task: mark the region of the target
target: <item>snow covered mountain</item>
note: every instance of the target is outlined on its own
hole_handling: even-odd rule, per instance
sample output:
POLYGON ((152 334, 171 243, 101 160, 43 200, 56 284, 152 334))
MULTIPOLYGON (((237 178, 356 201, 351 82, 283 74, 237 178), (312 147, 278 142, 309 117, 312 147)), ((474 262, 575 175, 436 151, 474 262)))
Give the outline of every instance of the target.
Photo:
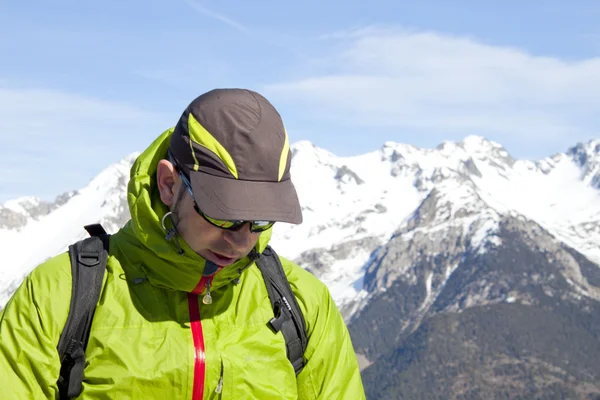
MULTIPOLYGON (((294 243, 305 243, 306 250, 299 254, 301 264, 317 272, 329 284, 340 306, 349 314, 367 293, 362 284, 367 269, 377 257, 373 252, 386 243, 400 230, 404 230, 403 240, 410 244, 415 235, 435 235, 438 231, 441 241, 450 227, 458 227, 461 235, 469 235, 470 246, 484 250, 486 243, 499 240, 494 235, 502 216, 510 215, 534 221, 561 240, 597 263, 600 259, 600 249, 596 244, 600 238, 600 194, 594 185, 593 165, 600 156, 589 156, 583 164, 578 154, 594 153, 597 143, 576 146, 581 150, 558 155, 536 162, 515 160, 498 144, 473 136, 459 143, 445 142, 436 149, 420 149, 396 143, 386 143, 381 150, 356 157, 338 158, 307 143, 300 143, 295 149, 293 177, 297 181, 308 221, 300 227, 290 227, 275 239, 289 246, 288 254, 298 254, 298 247, 294 248, 294 243)), ((446 250, 439 244, 432 251, 446 250)))
POLYGON ((2 248, 0 259, 0 308, 4 305, 23 279, 35 266, 54 255, 67 250, 69 244, 88 235, 83 226, 101 220, 107 230, 113 231, 126 222, 129 216, 125 193, 130 168, 137 154, 132 154, 120 162, 107 168, 96 177, 83 189, 63 194, 53 203, 43 202, 36 198, 22 198, 6 202, 0 208, 0 241, 2 248))
MULTIPOLYGON (((445 227, 434 222, 438 220, 476 231, 472 246, 483 246, 486 241, 491 240, 501 215, 518 215, 535 221, 558 238, 597 263, 600 259, 600 191, 600 141, 577 145, 566 152, 537 162, 515 160, 498 144, 477 136, 470 136, 459 142, 444 142, 435 149, 420 149, 409 145, 387 142, 380 150, 353 157, 338 157, 307 142, 298 142, 292 147, 293 157, 292 175, 301 199, 305 222, 299 226, 276 224, 272 243, 279 252, 299 262, 326 281, 339 305, 349 317, 358 300, 367 295, 362 282, 375 250, 389 241, 397 230, 415 222, 415 214, 435 195, 437 207, 433 220, 415 227, 404 235, 405 240, 416 234, 428 234, 445 227)), ((138 154, 132 154, 121 162, 106 169, 82 189, 61 195, 55 203, 46 203, 34 198, 23 198, 10 201, 0 206, 0 238, 5 249, 0 256, 0 306, 4 304, 11 292, 26 273, 43 260, 63 250, 73 241, 85 236, 82 225, 100 220, 110 232, 115 230, 129 217, 125 194, 130 165, 138 154)))
MULTIPOLYGON (((568 397, 582 397, 600 392, 594 361, 600 352, 600 310, 600 140, 577 144, 563 153, 536 161, 514 160, 501 145, 477 136, 470 136, 459 142, 444 142, 434 149, 423 149, 388 141, 379 150, 353 157, 338 157, 305 141, 293 144, 292 175, 303 206, 304 224, 297 226, 276 223, 272 243, 276 250, 319 276, 327 285, 345 317, 363 366, 366 392, 374 398, 414 397, 421 390, 430 390, 432 397, 492 398, 500 393, 515 397, 544 393, 557 381, 552 393, 568 397), (488 352, 492 343, 500 343, 486 359, 476 356, 488 352), (448 368, 440 359, 445 357, 459 367, 448 368), (530 344, 531 331, 541 336, 538 341, 530 344), (436 375, 436 386, 425 379, 436 375), (533 373, 545 379, 528 380, 533 373), (552 352, 558 346, 564 353, 552 352), (574 345, 569 336, 578 337, 574 345)), ((130 166, 137 153, 106 169, 83 189, 61 195, 53 204, 33 198, 15 199, 0 206, 0 308, 32 267, 86 235, 82 225, 99 221, 110 231, 116 231, 129 217, 125 193, 130 166)))

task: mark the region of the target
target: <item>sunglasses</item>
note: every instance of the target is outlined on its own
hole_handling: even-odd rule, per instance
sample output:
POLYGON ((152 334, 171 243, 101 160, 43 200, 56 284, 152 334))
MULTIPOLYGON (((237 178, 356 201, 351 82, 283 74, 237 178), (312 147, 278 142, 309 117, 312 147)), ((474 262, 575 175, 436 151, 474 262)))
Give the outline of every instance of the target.
POLYGON ((219 228, 229 230, 239 230, 244 224, 249 223, 250 232, 257 233, 264 232, 272 227, 275 222, 271 221, 262 221, 224 220, 212 218, 201 211, 195 199, 189 179, 183 172, 178 163, 177 164, 169 151, 169 159, 179 174, 185 186, 193 201, 195 211, 209 223, 219 228))

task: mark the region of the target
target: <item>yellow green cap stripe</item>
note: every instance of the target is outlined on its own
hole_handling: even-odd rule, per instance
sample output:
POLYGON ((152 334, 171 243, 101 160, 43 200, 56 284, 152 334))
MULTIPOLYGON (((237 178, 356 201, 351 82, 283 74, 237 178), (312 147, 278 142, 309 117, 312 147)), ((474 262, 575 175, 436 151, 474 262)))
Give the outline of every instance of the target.
MULTIPOLYGON (((188 121, 188 130, 190 137, 190 147, 192 144, 192 140, 196 143, 204 147, 212 152, 223 161, 233 176, 238 180, 238 174, 236 166, 233 159, 227 150, 197 121, 190 111, 188 121)), ((195 161, 194 170, 198 171, 199 165, 192 147, 192 152, 195 161)), ((287 134, 286 136, 286 144, 287 142, 287 134)))
POLYGON ((278 181, 281 181, 282 178, 286 168, 289 152, 289 142, 287 132, 284 127, 284 131, 285 137, 284 144, 280 158, 279 164, 278 181))

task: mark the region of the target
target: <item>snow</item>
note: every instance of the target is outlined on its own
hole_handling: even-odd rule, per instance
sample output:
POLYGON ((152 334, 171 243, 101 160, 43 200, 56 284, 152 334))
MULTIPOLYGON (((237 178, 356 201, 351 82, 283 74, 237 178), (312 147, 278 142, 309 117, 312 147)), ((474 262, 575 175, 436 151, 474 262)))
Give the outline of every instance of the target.
MULTIPOLYGON (((4 229, 0 230, 0 240, 3 245, 0 267, 0 307, 9 299, 6 289, 24 278, 34 267, 52 256, 66 250, 69 244, 88 235, 83 226, 91 223, 98 222, 113 212, 113 205, 118 203, 120 199, 121 188, 115 191, 116 177, 129 175, 129 157, 120 163, 111 166, 102 172, 75 196, 70 199, 66 204, 44 217, 36 221, 32 219, 21 231, 17 232, 4 229)), ((21 198, 16 201, 21 202, 21 198)))
POLYGON ((363 281, 365 270, 364 266, 366 265, 371 255, 362 249, 356 249, 346 260, 336 260, 327 272, 319 277, 324 281, 328 283, 328 287, 337 305, 341 307, 358 299, 361 292, 364 292, 363 287, 363 281))
MULTIPOLYGON (((477 136, 469 136, 460 142, 444 142, 436 149, 422 149, 406 144, 387 142, 378 150, 350 157, 339 157, 304 140, 292 145, 293 162, 291 174, 303 207, 304 222, 300 225, 277 223, 273 231, 272 245, 283 256, 294 260, 307 250, 315 248, 327 249, 351 240, 373 237, 384 243, 407 222, 433 189, 437 190, 437 207, 434 220, 402 235, 407 241, 417 232, 435 233, 457 226, 469 235, 473 249, 484 252, 487 244, 501 245, 496 233, 501 216, 508 213, 535 221, 559 238, 593 260, 600 260, 600 192, 590 184, 600 162, 593 141, 582 147, 592 167, 578 165, 570 154, 562 154, 536 162, 517 160, 513 164, 508 153, 498 144, 477 136), (340 171, 350 171, 351 175, 338 180, 340 171)), ((66 249, 67 244, 87 235, 82 226, 113 214, 124 188, 115 187, 117 177, 128 176, 131 162, 137 157, 136 153, 105 170, 63 206, 36 221, 32 219, 20 232, 0 229, 0 241, 3 245, 0 266, 0 307, 8 299, 6 289, 21 279, 41 261, 66 249)), ((364 272, 374 256, 369 251, 356 247, 344 259, 336 260, 320 278, 327 284, 337 304, 356 308, 368 295, 363 286, 364 272)), ((13 200, 2 205, 28 216, 25 205, 39 203, 39 198, 32 197, 13 200)), ((446 270, 443 286, 457 267, 453 266, 446 270)))
POLYGON ((531 169, 531 163, 520 161, 510 170, 507 178, 500 176, 495 168, 483 163, 477 165, 483 176, 482 178, 472 177, 479 189, 479 194, 484 201, 499 212, 503 213, 516 212, 536 222, 582 253, 595 260, 600 262, 600 251, 596 245, 600 237, 600 232, 589 234, 582 232, 580 226, 588 222, 600 223, 600 192, 581 179, 581 170, 570 158, 564 156, 545 160, 548 167, 545 174, 541 169, 531 169))
POLYGON ((281 253, 291 258, 297 257, 305 249, 317 247, 328 247, 341 242, 370 236, 381 237, 390 236, 397 227, 399 221, 406 219, 420 203, 425 196, 414 187, 412 177, 394 177, 390 175, 390 165, 381 162, 381 154, 376 152, 354 157, 336 158, 329 153, 321 152, 305 154, 307 145, 303 142, 301 148, 295 152, 291 174, 303 207, 304 223, 298 226, 281 224, 275 226, 273 241, 281 253), (338 169, 345 166, 358 175, 365 184, 359 185, 352 182, 337 187, 334 178, 338 169), (387 212, 379 212, 375 209, 378 204, 386 208, 387 212), (357 218, 363 221, 356 224, 357 218), (356 231, 360 224, 361 232, 356 231))
POLYGON ((431 301, 432 295, 432 287, 433 273, 431 273, 427 276, 426 281, 426 298, 424 302, 424 303, 428 303, 431 301))
POLYGON ((15 212, 25 215, 29 215, 29 211, 23 206, 28 205, 31 207, 34 207, 40 204, 40 199, 36 197, 30 196, 21 197, 16 199, 6 201, 2 206, 15 212))
POLYGON ((471 247, 478 249, 478 253, 482 254, 486 252, 484 245, 489 242, 497 246, 501 245, 500 239, 496 235, 498 232, 500 217, 497 213, 490 218, 478 220, 478 221, 483 222, 476 229, 474 233, 471 237, 471 247))
POLYGON ((458 261, 457 263, 447 267, 444 277, 444 279, 440 285, 440 288, 443 288, 446 284, 454 272, 455 272, 459 265, 458 261))

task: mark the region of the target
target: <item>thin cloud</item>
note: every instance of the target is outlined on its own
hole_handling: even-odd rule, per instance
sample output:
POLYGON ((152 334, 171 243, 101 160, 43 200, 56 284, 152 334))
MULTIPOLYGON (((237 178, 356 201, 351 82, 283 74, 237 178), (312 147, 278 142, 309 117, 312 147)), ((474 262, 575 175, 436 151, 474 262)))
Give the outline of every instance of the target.
POLYGON ((142 144, 147 144, 148 137, 156 135, 168 127, 164 117, 126 104, 98 99, 56 90, 0 87, 0 181, 0 204, 14 193, 52 197, 65 191, 81 187, 93 176, 111 163, 119 160, 133 150, 139 150, 142 144), (64 179, 73 173, 78 179, 64 179))
POLYGON ((202 5, 199 1, 193 0, 185 0, 185 2, 198 12, 206 16, 222 22, 228 25, 245 34, 249 34, 250 32, 245 26, 224 15, 211 10, 202 5))
POLYGON ((323 38, 334 50, 324 60, 321 72, 289 81, 270 84, 265 89, 283 101, 289 102, 317 119, 358 126, 398 128, 436 133, 457 132, 510 136, 514 138, 547 139, 564 138, 568 135, 587 135, 598 122, 597 112, 600 101, 600 58, 572 61, 533 55, 519 49, 488 45, 469 38, 444 35, 433 32, 413 32, 390 29, 367 28, 350 32, 339 32, 323 38))
POLYGON ((156 115, 126 104, 101 100, 77 94, 54 90, 31 88, 12 88, 0 87, 0 133, 0 146, 4 148, 25 149, 30 152, 37 151, 43 154, 47 153, 48 146, 72 146, 85 141, 101 143, 108 139, 117 137, 114 132, 131 129, 157 119, 156 115), (102 134, 97 137, 92 135, 97 132, 102 134))

